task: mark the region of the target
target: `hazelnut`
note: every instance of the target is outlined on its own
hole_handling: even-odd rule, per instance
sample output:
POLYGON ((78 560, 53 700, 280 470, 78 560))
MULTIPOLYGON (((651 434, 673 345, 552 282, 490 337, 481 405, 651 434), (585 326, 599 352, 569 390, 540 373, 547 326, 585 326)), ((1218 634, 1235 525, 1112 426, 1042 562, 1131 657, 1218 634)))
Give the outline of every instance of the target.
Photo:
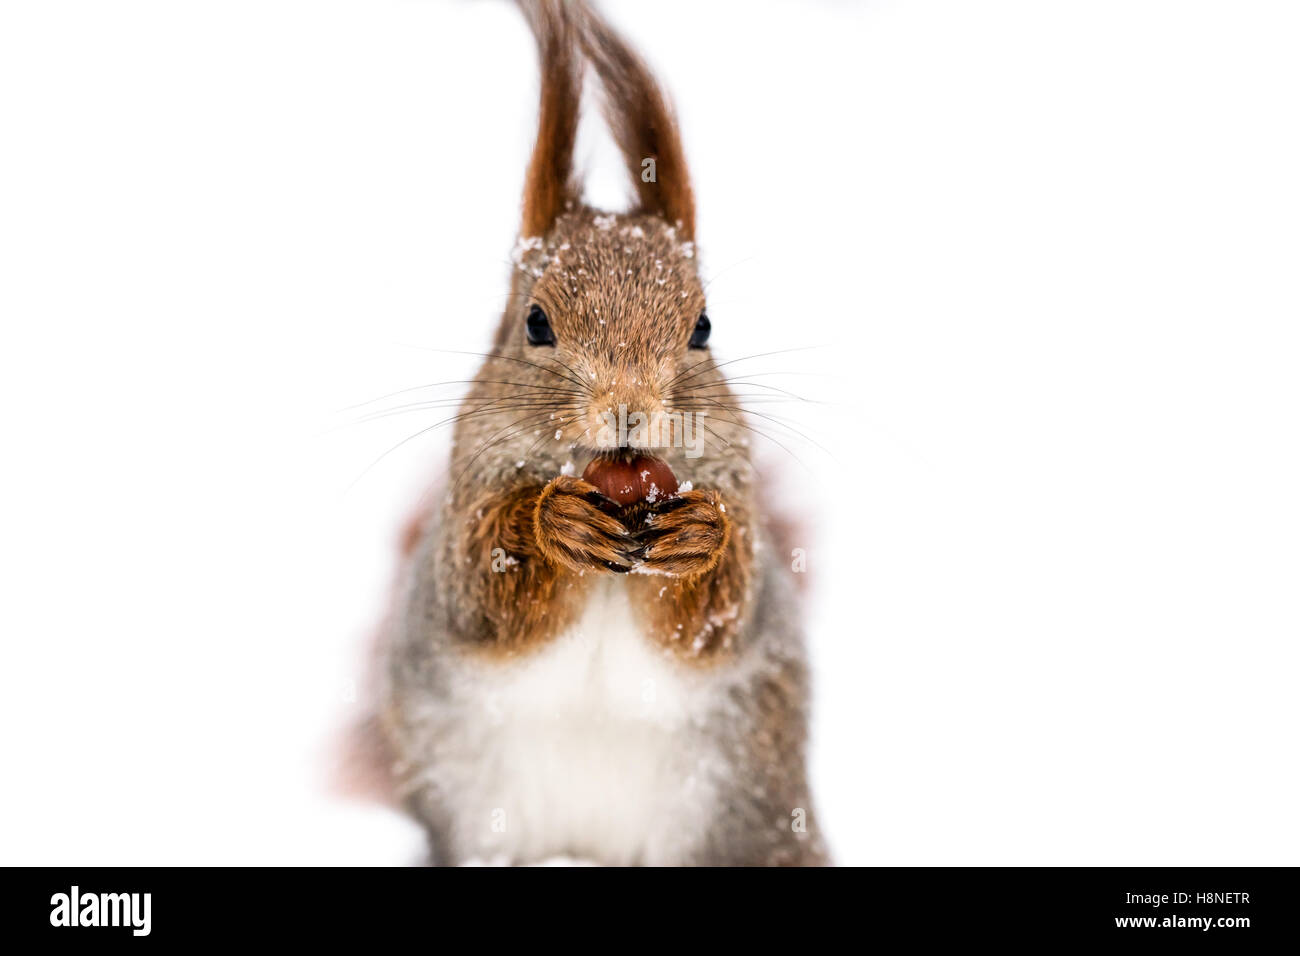
POLYGON ((678 489, 678 482, 673 472, 667 463, 661 459, 650 456, 638 456, 632 463, 640 480, 641 498, 651 504, 675 495, 678 489))
POLYGON ((651 503, 675 495, 679 484, 667 463, 658 458, 642 455, 629 459, 624 456, 602 456, 593 459, 584 471, 582 477, 601 491, 605 496, 622 507, 644 500, 651 503))

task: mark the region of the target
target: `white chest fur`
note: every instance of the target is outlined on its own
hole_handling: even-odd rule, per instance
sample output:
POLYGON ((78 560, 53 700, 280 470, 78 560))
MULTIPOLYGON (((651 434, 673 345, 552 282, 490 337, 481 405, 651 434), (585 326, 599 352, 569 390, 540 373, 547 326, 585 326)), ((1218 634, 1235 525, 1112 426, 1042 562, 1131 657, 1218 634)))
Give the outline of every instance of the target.
POLYGON ((558 854, 586 856, 613 863, 656 862, 707 822, 707 783, 695 772, 700 756, 696 729, 707 705, 707 685, 701 675, 676 662, 642 634, 635 621, 622 582, 614 578, 597 584, 576 627, 541 650, 484 675, 478 696, 476 773, 466 781, 464 816, 471 824, 457 835, 476 854, 526 862, 558 854))

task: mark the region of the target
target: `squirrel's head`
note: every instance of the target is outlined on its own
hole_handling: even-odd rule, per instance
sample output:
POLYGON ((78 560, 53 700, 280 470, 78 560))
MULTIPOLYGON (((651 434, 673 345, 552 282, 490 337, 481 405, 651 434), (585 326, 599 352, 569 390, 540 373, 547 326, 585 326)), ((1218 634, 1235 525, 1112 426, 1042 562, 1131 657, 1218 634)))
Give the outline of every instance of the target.
POLYGON ((669 458, 699 457, 703 449, 745 444, 725 386, 709 353, 710 326, 694 245, 694 199, 677 127, 668 103, 643 61, 585 3, 546 0, 525 5, 536 36, 541 68, 541 96, 538 134, 526 176, 521 234, 515 250, 512 290, 494 345, 471 400, 478 403, 458 429, 462 449, 495 442, 501 457, 545 463, 616 448, 661 450, 669 458), (636 191, 632 210, 608 214, 584 205, 573 169, 584 68, 589 63, 603 88, 607 119, 636 191))

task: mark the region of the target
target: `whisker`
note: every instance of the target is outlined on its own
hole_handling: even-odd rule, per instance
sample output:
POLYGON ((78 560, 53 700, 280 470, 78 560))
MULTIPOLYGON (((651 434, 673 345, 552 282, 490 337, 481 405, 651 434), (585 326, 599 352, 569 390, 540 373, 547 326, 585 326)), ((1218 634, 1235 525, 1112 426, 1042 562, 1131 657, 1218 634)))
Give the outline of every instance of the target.
MULTIPOLYGON (((729 448, 736 448, 741 451, 747 461, 752 465, 752 456, 748 448, 742 445, 736 445, 722 436, 705 422, 701 420, 696 422, 724 445, 729 448)), ((721 452, 721 447, 717 449, 721 452)))
POLYGON ((493 359, 497 358, 534 368, 554 376, 571 382, 587 393, 592 393, 589 385, 581 380, 571 368, 563 363, 553 358, 546 359, 556 363, 570 374, 562 374, 553 369, 526 360, 520 359, 497 352, 479 352, 442 349, 425 346, 414 345, 410 347, 428 351, 493 359))
POLYGON ((814 404, 831 404, 825 401, 810 399, 786 389, 761 383, 747 381, 743 379, 734 380, 725 379, 718 382, 687 387, 681 394, 692 394, 701 393, 705 390, 721 388, 728 389, 735 385, 744 385, 748 387, 759 388, 783 394, 799 401, 814 404))
POLYGON ((724 414, 723 419, 731 424, 744 429, 776 445, 789 455, 805 471, 810 475, 815 477, 816 473, 805 463, 803 459, 782 442, 765 431, 724 414))
POLYGON ((576 410, 574 414, 562 418, 557 422, 553 422, 549 424, 547 430, 542 434, 538 438, 525 452, 525 458, 529 457, 536 449, 548 436, 552 434, 551 425, 553 425, 555 431, 560 431, 572 421, 576 421, 580 417, 576 410))
POLYGON ((810 402, 806 400, 795 398, 789 398, 763 393, 753 393, 726 391, 713 393, 686 393, 674 397, 674 401, 687 401, 694 397, 716 399, 730 399, 742 401, 747 404, 764 405, 782 405, 829 404, 821 402, 810 402))
POLYGON ((486 451, 514 437, 539 423, 550 419, 537 416, 526 416, 522 419, 518 419, 504 428, 497 431, 479 447, 478 451, 466 462, 452 486, 453 495, 470 468, 486 451), (513 428, 505 435, 501 433, 513 428))
POLYGON ((792 419, 787 416, 782 416, 763 413, 741 406, 714 401, 710 401, 711 407, 719 408, 742 415, 750 415, 762 418, 786 429, 796 436, 807 441, 833 457, 833 453, 803 431, 789 424, 792 421, 799 424, 798 419, 792 419))
POLYGON ((479 383, 558 392, 578 397, 580 393, 575 390, 554 386, 496 380, 464 379, 466 380, 452 380, 400 389, 375 398, 335 410, 340 413, 354 410, 405 394, 422 390, 447 386, 479 383))
MULTIPOLYGON (((494 413, 515 410, 531 410, 558 409, 570 407, 571 403, 558 401, 546 403, 538 402, 520 402, 502 399, 475 404, 465 411, 464 415, 494 413)), ((340 427, 348 427, 375 421, 394 416, 419 411, 462 406, 465 402, 449 402, 445 403, 415 403, 397 408, 378 411, 361 417, 340 427)))
POLYGON ((712 401, 707 409, 689 406, 676 406, 680 410, 709 415, 721 411, 723 420, 761 436, 782 448, 799 462, 804 468, 808 467, 797 455, 765 430, 755 427, 737 416, 754 415, 771 421, 778 426, 783 427, 794 436, 813 445, 835 460, 834 454, 810 436, 775 418, 738 407, 712 401), (725 413, 734 411, 735 415, 725 413))
POLYGON ((731 270, 738 266, 754 260, 757 256, 749 256, 732 263, 713 274, 703 283, 702 290, 707 291, 710 286, 719 278, 731 270))
MULTIPOLYGON (((725 362, 713 364, 714 370, 738 363, 764 357, 827 348, 825 345, 816 345, 754 354, 733 359, 725 362)), ((666 389, 682 381, 685 373, 681 373, 664 386, 666 389)), ((701 365, 708 364, 713 360, 707 359, 690 367, 697 368, 701 365)), ((697 376, 704 372, 698 372, 684 380, 697 376)))

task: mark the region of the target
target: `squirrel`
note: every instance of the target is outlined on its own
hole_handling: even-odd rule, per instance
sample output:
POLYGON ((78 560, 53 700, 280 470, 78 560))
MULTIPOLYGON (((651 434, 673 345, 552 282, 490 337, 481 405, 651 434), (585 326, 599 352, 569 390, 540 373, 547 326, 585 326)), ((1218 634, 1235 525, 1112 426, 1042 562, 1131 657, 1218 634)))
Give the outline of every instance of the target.
POLYGON ((521 2, 535 36, 542 71, 538 131, 527 172, 510 295, 492 346, 460 408, 442 501, 414 531, 384 649, 379 720, 401 799, 427 832, 432 862, 441 866, 483 861, 525 864, 566 857, 613 865, 821 865, 829 862, 807 784, 808 676, 798 606, 787 565, 772 545, 741 414, 709 345, 711 330, 695 247, 695 202, 674 113, 645 63, 589 4, 573 0, 521 2), (591 69, 603 88, 607 119, 637 192, 632 210, 613 214, 585 206, 572 164, 584 76, 591 69), (581 475, 584 460, 631 461, 650 460, 681 484, 627 506, 581 475), (664 427, 610 428, 611 420, 635 417, 664 427))

